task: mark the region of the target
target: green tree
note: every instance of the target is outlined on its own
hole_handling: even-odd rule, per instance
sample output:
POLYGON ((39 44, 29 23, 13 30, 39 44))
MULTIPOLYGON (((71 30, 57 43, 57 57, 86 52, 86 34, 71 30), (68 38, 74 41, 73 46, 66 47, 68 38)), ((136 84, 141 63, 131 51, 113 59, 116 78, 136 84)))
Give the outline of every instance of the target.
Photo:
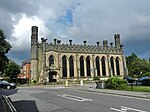
POLYGON ((128 70, 129 76, 134 77, 140 77, 141 75, 146 73, 150 71, 150 67, 148 62, 144 59, 140 59, 136 54, 132 53, 131 56, 127 56, 126 59, 127 66, 128 70))
POLYGON ((6 42, 6 37, 1 29, 0 30, 0 72, 2 72, 3 74, 4 70, 4 69, 7 63, 8 63, 8 59, 6 55, 7 54, 11 47, 11 46, 7 40, 6 42))
POLYGON ((18 65, 14 62, 12 61, 8 63, 5 70, 5 76, 6 76, 10 77, 10 82, 11 82, 15 81, 13 80, 16 79, 18 74, 20 73, 20 69, 19 65, 18 65))

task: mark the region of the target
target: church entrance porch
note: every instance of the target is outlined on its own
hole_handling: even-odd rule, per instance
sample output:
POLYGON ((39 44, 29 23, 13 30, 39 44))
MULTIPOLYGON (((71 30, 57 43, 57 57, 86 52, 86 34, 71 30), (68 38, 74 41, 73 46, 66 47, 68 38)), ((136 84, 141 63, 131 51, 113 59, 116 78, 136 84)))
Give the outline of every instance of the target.
POLYGON ((50 71, 49 74, 49 82, 56 82, 56 78, 57 72, 55 71, 50 71))

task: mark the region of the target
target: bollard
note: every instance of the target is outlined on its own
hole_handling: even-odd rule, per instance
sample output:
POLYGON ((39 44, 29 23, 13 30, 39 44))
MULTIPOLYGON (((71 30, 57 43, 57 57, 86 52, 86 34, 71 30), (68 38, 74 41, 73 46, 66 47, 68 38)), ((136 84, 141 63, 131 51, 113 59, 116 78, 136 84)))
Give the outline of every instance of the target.
POLYGON ((68 81, 65 81, 65 85, 67 88, 68 84, 68 81))
POLYGON ((80 83, 80 85, 83 86, 83 80, 81 78, 80 83))

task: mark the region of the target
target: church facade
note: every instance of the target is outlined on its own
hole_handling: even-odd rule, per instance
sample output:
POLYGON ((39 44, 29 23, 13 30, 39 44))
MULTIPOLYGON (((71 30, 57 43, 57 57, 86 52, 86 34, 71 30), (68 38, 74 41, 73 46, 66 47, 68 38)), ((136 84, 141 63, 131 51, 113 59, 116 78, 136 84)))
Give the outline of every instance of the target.
POLYGON ((36 80, 40 83, 44 82, 45 80, 48 82, 68 80, 75 80, 82 79, 86 80, 91 79, 96 76, 100 76, 101 78, 105 78, 111 76, 120 76, 120 77, 124 76, 128 74, 126 64, 125 58, 123 54, 123 45, 121 45, 120 39, 120 35, 115 33, 114 38, 114 46, 113 43, 108 44, 108 40, 104 40, 103 43, 97 42, 96 41, 96 45, 87 45, 87 41, 83 41, 83 45, 72 44, 72 40, 69 40, 69 44, 63 44, 62 45, 61 40, 54 39, 54 43, 46 43, 47 39, 41 38, 42 42, 40 44, 38 41, 38 27, 36 26, 32 26, 31 35, 31 80, 36 80))

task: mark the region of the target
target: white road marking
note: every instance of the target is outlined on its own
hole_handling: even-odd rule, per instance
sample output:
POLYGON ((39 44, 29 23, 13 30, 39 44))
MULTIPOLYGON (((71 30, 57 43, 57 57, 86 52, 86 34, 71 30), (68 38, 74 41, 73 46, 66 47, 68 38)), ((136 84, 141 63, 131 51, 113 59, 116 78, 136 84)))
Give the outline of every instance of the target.
POLYGON ((66 87, 63 87, 59 86, 61 87, 57 86, 59 87, 45 87, 45 89, 64 89, 66 87))
POLYGON ((122 106, 121 107, 121 108, 125 108, 129 110, 132 110, 138 112, 148 112, 146 111, 141 110, 128 107, 122 106))
POLYGON ((63 94, 66 96, 73 97, 86 100, 87 101, 92 101, 92 99, 89 99, 77 96, 67 94, 63 94))
POLYGON ((62 94, 64 95, 57 95, 57 96, 69 99, 76 101, 82 102, 87 101, 94 101, 91 99, 89 99, 77 96, 66 94, 62 94))
POLYGON ((79 99, 81 100, 78 99, 67 97, 63 95, 56 95, 58 96, 69 99, 81 102, 83 102, 83 100, 79 99))
POLYGON ((109 108, 112 110, 120 112, 124 112, 123 111, 115 108, 109 108))
POLYGON ((60 86, 56 87, 53 87, 59 89, 64 88, 66 87, 60 87, 62 86, 58 87, 60 86))
POLYGON ((134 111, 135 112, 148 112, 146 111, 145 111, 133 108, 122 106, 121 105, 121 109, 111 108, 110 109, 115 111, 122 112, 128 112, 128 110, 132 110, 132 112, 134 111))

